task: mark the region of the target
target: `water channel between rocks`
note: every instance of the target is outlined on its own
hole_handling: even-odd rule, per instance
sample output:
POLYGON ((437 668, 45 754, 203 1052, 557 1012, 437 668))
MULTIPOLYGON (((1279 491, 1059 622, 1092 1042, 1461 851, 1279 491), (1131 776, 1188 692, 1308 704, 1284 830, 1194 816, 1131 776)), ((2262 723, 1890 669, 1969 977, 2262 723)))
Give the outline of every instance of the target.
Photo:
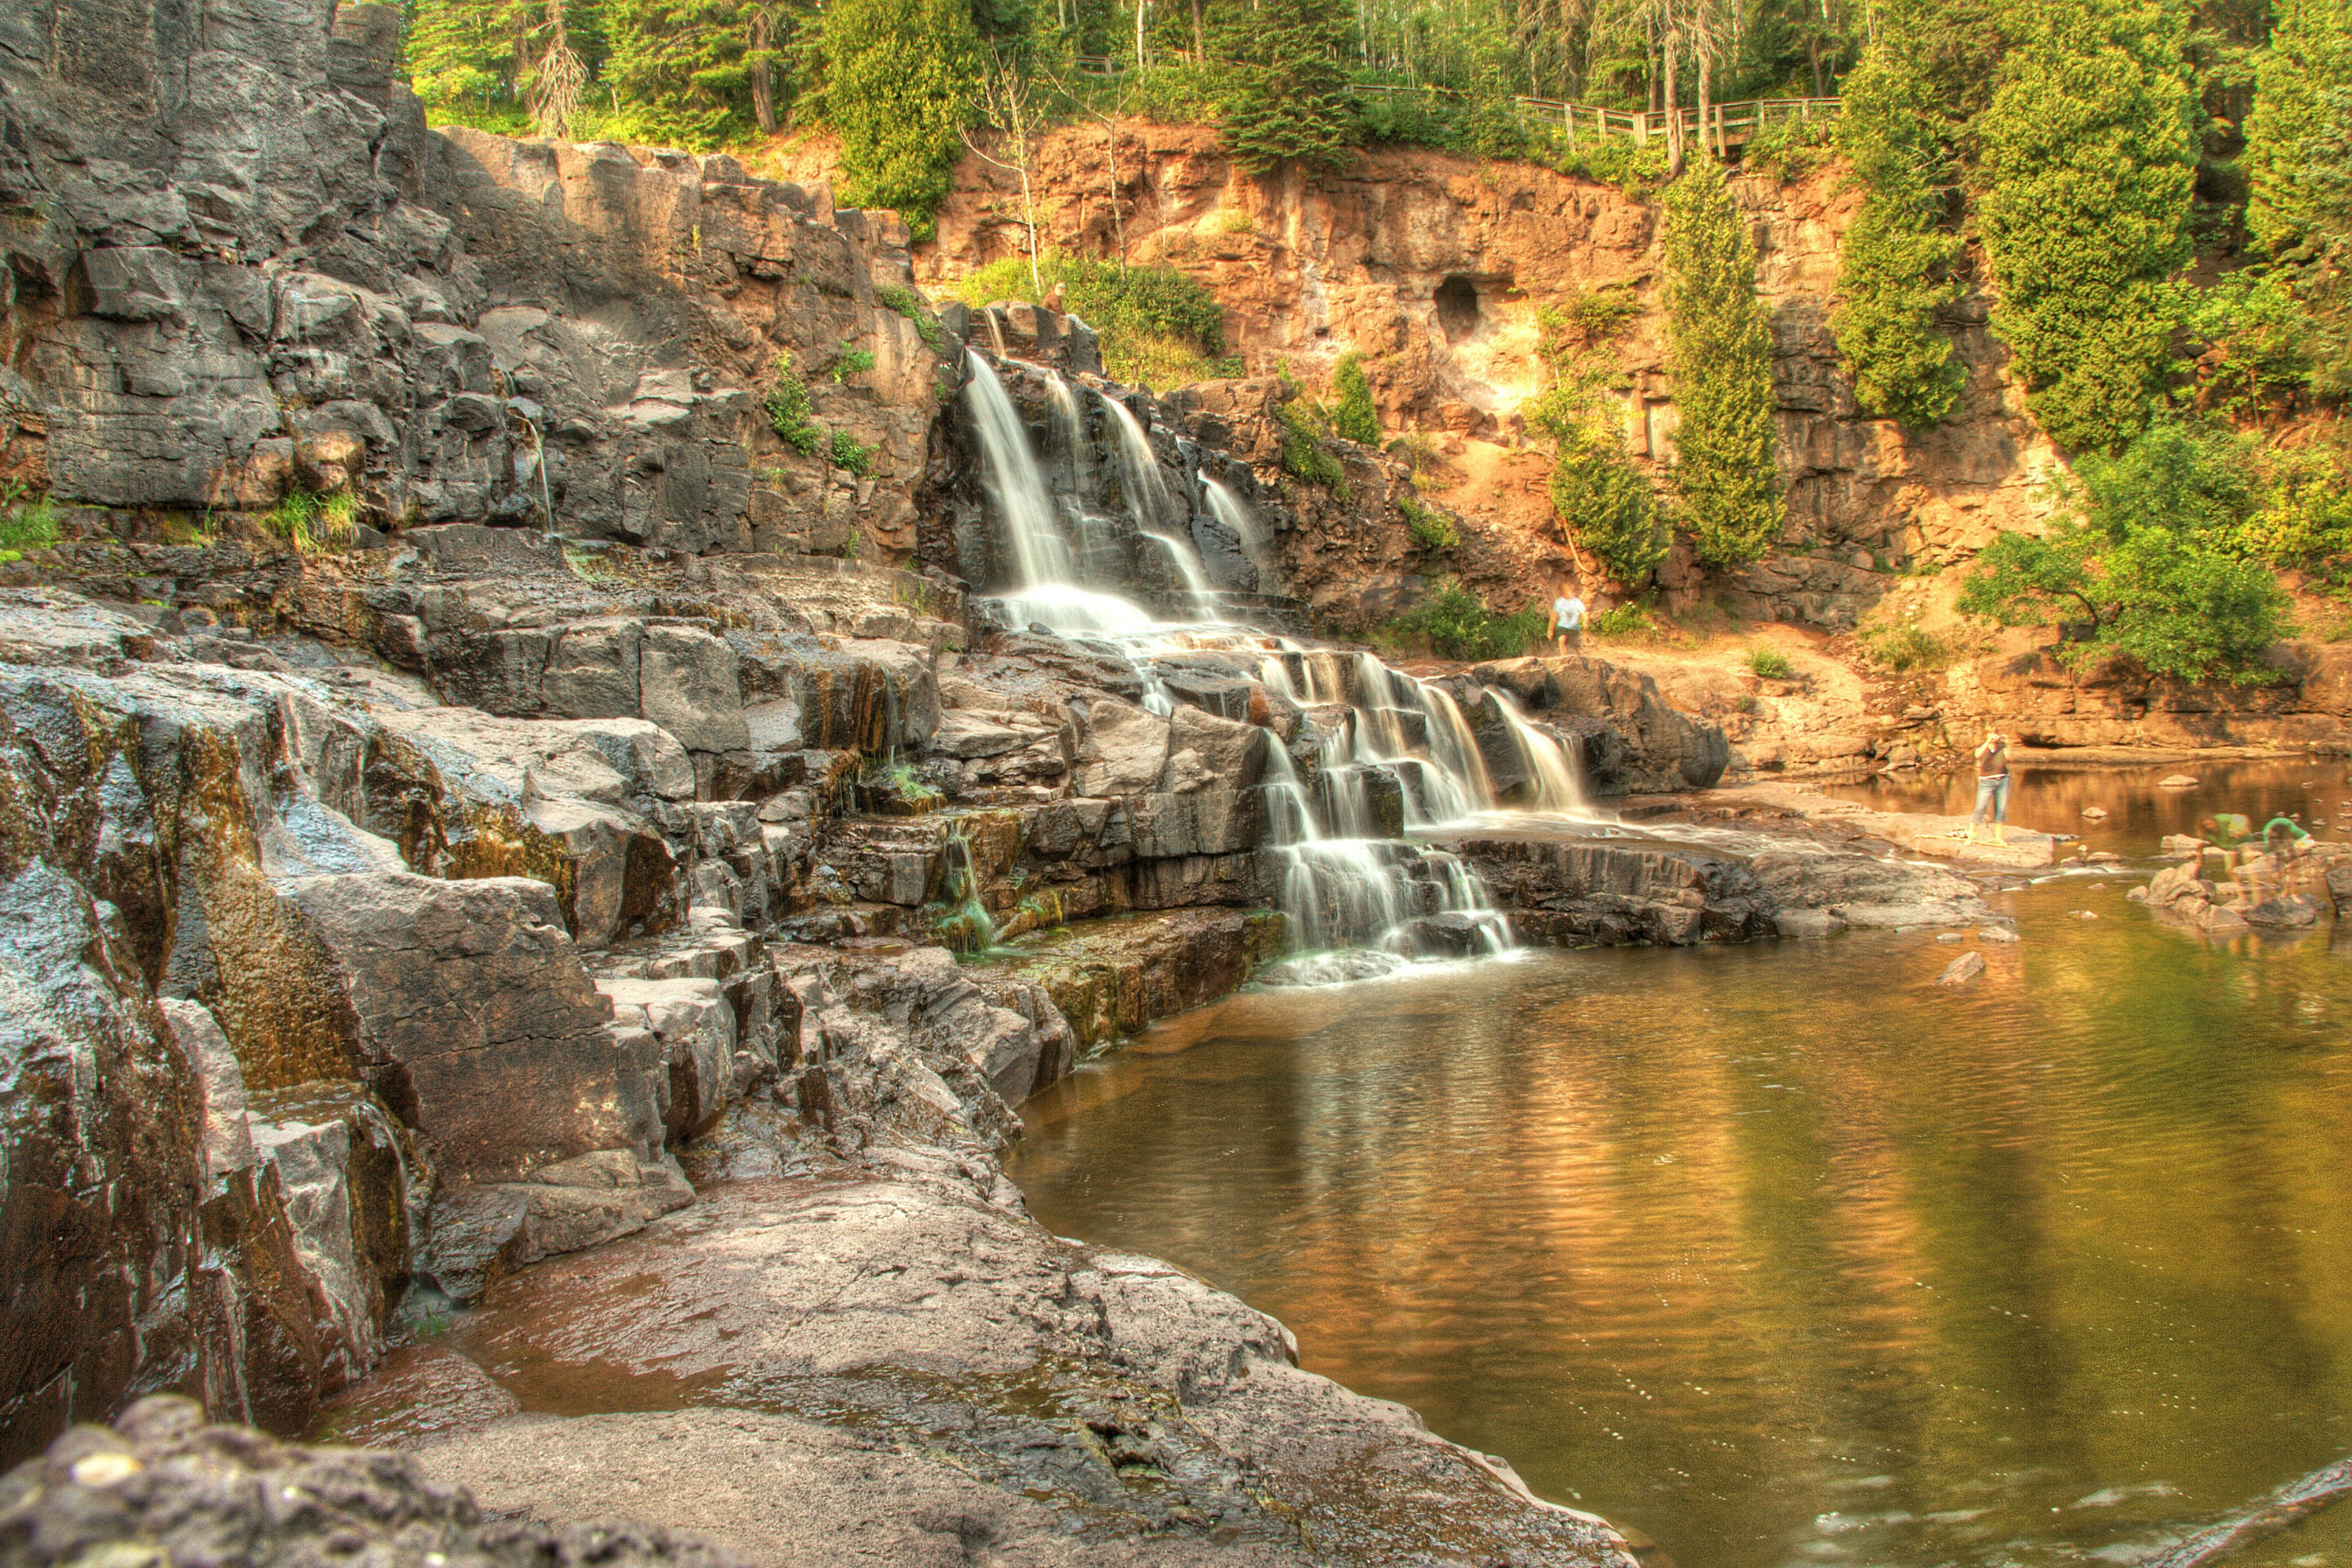
MULTIPOLYGON (((1981 944, 1989 973, 1958 994, 1934 982, 1958 948, 1925 932, 1848 932, 1825 941, 1718 948, 1527 952, 1323 991, 1253 991, 1167 1023, 1024 1108, 1029 1131, 1012 1170, 1055 1231, 1167 1257, 1280 1317, 1298 1333, 1306 1366, 1416 1407, 1441 1434, 1507 1458, 1539 1492, 1649 1532, 1683 1568, 1847 1561, 1872 1564, 2133 1563, 2196 1525, 2352 1449, 2352 931, 2210 944, 2156 924, 2123 893, 2147 874, 2158 837, 2214 810, 2300 809, 2315 826, 2352 799, 2342 764, 2200 763, 2198 791, 2155 790, 2168 768, 2024 775, 2012 818, 2078 832, 2083 804, 2114 813, 2085 837, 2134 858, 2122 875, 2067 875, 1992 896, 2024 941, 1981 944)), ((2347 1503, 2252 1560, 2343 1563, 2347 1503)), ((1933 783, 1876 802, 1917 809, 1939 795, 1933 783)))

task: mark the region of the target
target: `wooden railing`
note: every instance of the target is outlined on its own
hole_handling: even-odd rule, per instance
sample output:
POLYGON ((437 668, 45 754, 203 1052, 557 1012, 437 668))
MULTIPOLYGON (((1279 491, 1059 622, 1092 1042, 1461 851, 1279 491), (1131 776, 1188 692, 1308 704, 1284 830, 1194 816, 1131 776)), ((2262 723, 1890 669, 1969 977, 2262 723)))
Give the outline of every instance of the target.
MULTIPOLYGON (((1582 135, 1627 137, 1639 144, 1666 141, 1670 113, 1678 120, 1685 135, 1696 141, 1701 132, 1699 110, 1690 106, 1669 111, 1631 111, 1530 96, 1516 96, 1514 100, 1522 114, 1558 123, 1563 128, 1571 149, 1582 135)), ((1743 143, 1770 126, 1794 121, 1825 121, 1838 113, 1841 102, 1835 96, 1756 100, 1709 105, 1706 124, 1711 139, 1723 147, 1743 143)), ((1080 57, 1076 63, 1081 73, 1105 77, 1120 75, 1127 68, 1122 62, 1107 57, 1080 57)), ((1437 91, 1453 95, 1449 89, 1381 84, 1353 84, 1349 90, 1359 95, 1437 91)))

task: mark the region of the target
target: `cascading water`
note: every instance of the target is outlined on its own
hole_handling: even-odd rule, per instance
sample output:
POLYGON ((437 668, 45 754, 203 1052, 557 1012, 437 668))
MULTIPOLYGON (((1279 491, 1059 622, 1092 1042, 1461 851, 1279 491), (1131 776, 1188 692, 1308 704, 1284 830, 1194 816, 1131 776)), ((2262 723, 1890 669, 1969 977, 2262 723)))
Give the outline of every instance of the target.
POLYGON ((1192 601, 1196 615, 1207 615, 1213 592, 1197 549, 1181 532, 1184 526, 1142 426, 1129 408, 1116 397, 1102 400, 1118 428, 1119 439, 1114 457, 1122 493, 1141 534, 1163 549, 1192 601))
POLYGON ((1265 529, 1252 509, 1222 481, 1202 474, 1202 492, 1211 515, 1234 533, 1241 542, 1244 553, 1261 574, 1270 574, 1269 542, 1265 529))
POLYGON ((1570 813, 1584 811, 1586 804, 1577 774, 1563 746, 1535 727, 1525 716, 1515 699, 1507 692, 1489 688, 1521 751, 1528 762, 1535 783, 1534 808, 1550 812, 1570 813))
MULTIPOLYGON (((1156 623, 1135 601, 1088 585, 1070 531, 1085 526, 1092 470, 1083 390, 1048 372, 1045 379, 1078 500, 1067 522, 1056 510, 1024 421, 988 360, 971 353, 969 397, 982 458, 982 488, 1013 581, 1000 598, 1015 626, 1035 626, 1114 653, 1137 671, 1150 711, 1171 713, 1174 700, 1153 661, 1172 655, 1235 655, 1266 686, 1318 714, 1322 738, 1311 782, 1280 742, 1271 744, 1264 784, 1268 852, 1282 857, 1280 900, 1298 946, 1497 952, 1511 945, 1509 928, 1474 871, 1452 853, 1391 835, 1453 824, 1503 808, 1474 731, 1452 695, 1363 653, 1307 647, 1253 628, 1207 619, 1210 585, 1195 550, 1165 531, 1183 523, 1141 421, 1118 399, 1103 398, 1118 437, 1108 458, 1139 532, 1161 544, 1194 597, 1196 620, 1156 623)), ((1539 810, 1567 811, 1581 804, 1570 756, 1497 693, 1497 701, 1527 761, 1539 810)), ((1202 489, 1210 510, 1250 548, 1264 544, 1263 531, 1231 489, 1203 476, 1202 489)))

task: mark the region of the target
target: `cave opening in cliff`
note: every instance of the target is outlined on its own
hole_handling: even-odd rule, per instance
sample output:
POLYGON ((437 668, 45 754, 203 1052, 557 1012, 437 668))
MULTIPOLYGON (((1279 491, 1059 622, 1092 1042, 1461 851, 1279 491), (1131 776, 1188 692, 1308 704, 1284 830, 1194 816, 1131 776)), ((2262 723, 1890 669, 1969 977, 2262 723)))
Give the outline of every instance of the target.
POLYGON ((1458 273, 1446 277, 1438 286, 1433 296, 1438 325, 1449 343, 1463 342, 1478 331, 1482 319, 1476 288, 1470 279, 1458 273))

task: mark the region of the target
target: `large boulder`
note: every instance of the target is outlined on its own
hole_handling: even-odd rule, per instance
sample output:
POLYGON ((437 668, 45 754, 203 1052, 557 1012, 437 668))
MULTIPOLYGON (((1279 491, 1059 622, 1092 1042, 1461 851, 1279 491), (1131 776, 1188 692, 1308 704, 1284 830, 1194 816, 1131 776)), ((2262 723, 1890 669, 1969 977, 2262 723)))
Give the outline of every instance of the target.
POLYGON ((641 655, 639 710, 641 716, 665 729, 690 751, 715 753, 747 751, 750 743, 736 653, 725 641, 696 626, 655 624, 645 628, 641 655))
POLYGON ((1077 795, 1102 797, 1144 794, 1158 789, 1170 754, 1171 721, 1133 704, 1108 698, 1096 700, 1087 709, 1072 774, 1077 795))

